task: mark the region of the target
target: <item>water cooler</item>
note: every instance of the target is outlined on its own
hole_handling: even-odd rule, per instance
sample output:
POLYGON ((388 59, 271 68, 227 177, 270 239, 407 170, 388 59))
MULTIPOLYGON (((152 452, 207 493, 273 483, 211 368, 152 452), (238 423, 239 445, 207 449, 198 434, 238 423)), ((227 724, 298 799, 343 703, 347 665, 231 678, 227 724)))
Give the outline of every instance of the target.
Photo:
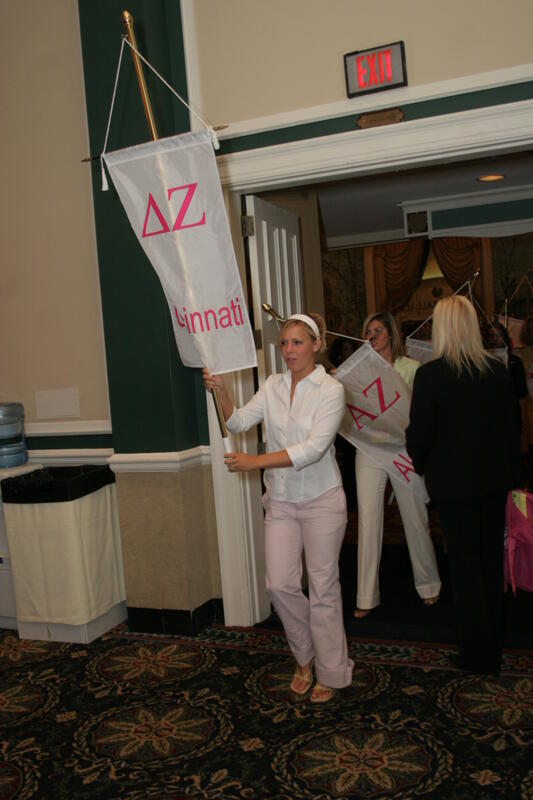
POLYGON ((11 561, 8 549, 1 493, 1 480, 30 471, 37 467, 26 465, 28 457, 24 435, 24 406, 18 402, 0 402, 0 628, 17 629, 16 609, 15 604, 11 561))
POLYGON ((16 467, 26 464, 28 457, 24 435, 24 408, 22 404, 18 402, 5 402, 0 404, 0 469, 16 467))

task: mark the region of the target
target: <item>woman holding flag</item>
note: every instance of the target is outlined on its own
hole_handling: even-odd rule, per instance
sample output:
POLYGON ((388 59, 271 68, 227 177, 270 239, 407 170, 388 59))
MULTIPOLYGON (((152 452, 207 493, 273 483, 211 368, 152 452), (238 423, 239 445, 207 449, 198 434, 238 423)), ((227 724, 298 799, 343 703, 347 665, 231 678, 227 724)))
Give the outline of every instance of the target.
MULTIPOLYGON (((357 594, 354 615, 356 619, 364 618, 380 603, 379 584, 379 569, 383 539, 384 497, 387 480, 390 479, 398 504, 405 532, 417 592, 426 605, 433 605, 438 599, 441 586, 434 548, 430 537, 427 508, 423 498, 413 492, 398 479, 393 477, 362 450, 358 448, 356 458, 356 472, 358 524, 357 594)), ((363 336, 377 353, 394 367, 411 391, 418 362, 405 356, 403 344, 393 316, 387 312, 380 312, 369 315, 363 326, 363 336)))
POLYGON ((225 454, 225 461, 230 473, 264 469, 265 542, 267 591, 283 624, 288 641, 297 663, 290 688, 298 695, 306 694, 313 684, 313 661, 317 680, 310 696, 311 702, 320 703, 330 701, 336 689, 351 684, 353 663, 349 658, 343 622, 338 560, 347 521, 345 496, 332 444, 344 413, 344 388, 315 363, 316 356, 325 351, 325 322, 319 314, 295 314, 283 323, 278 343, 287 368, 287 373, 270 376, 251 400, 241 409, 235 409, 221 376, 214 376, 204 369, 204 383, 208 390, 217 389, 228 430, 237 435, 264 420, 268 451, 260 456, 237 452, 225 454), (302 592, 302 551, 305 555, 309 586, 309 599, 302 592))

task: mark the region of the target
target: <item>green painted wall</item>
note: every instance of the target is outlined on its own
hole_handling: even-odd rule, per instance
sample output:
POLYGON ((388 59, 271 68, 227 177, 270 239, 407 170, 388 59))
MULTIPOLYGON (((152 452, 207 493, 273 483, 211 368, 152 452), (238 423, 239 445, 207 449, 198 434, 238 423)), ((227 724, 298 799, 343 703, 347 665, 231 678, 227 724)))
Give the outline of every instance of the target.
POLYGON ((113 448, 112 434, 79 434, 66 436, 50 435, 25 435, 26 445, 28 450, 53 450, 74 449, 113 448))
POLYGON ((509 221, 533 219, 533 200, 525 200, 511 201, 435 211, 432 211, 432 226, 434 230, 500 223, 509 221))
MULTIPOLYGON (((208 443, 207 417, 200 373, 182 365, 176 347, 167 305, 158 279, 135 236, 111 181, 109 191, 101 192, 100 160, 92 161, 93 189, 114 448, 116 453, 177 451, 208 443)), ((133 0, 126 4, 117 0, 78 0, 91 155, 99 155, 103 146, 123 31, 122 12, 126 7, 133 16, 139 50, 182 96, 187 97, 180 12, 178 0, 133 0)), ((111 151, 149 140, 149 136, 128 46, 124 53, 107 150, 111 151)), ((146 67, 146 80, 160 138, 189 130, 188 111, 146 67)))

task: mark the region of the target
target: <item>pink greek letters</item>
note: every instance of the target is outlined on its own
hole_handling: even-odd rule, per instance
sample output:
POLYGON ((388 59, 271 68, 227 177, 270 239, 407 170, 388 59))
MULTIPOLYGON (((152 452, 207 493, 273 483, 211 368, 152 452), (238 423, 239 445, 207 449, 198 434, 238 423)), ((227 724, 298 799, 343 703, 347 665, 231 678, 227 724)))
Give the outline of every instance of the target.
POLYGON ((412 462, 410 458, 404 454, 400 453, 398 456, 399 461, 393 460, 393 463, 396 468, 401 474, 404 479, 407 483, 410 483, 409 472, 416 473, 412 462))
POLYGON ((358 406, 348 403, 347 404, 348 409, 355 422, 358 432, 364 427, 364 423, 360 423, 360 418, 365 417, 372 422, 380 416, 400 399, 400 393, 396 390, 394 398, 387 404, 385 400, 381 377, 378 377, 373 381, 363 390, 362 394, 368 398, 368 393, 372 387, 376 387, 377 394, 380 410, 380 414, 374 414, 358 406))
POLYGON ((185 221, 186 216, 196 191, 198 184, 194 183, 169 188, 167 192, 167 199, 169 202, 175 193, 185 189, 185 193, 182 198, 180 207, 171 229, 169 223, 163 214, 152 194, 149 193, 142 234, 142 238, 144 238, 177 231, 204 225, 206 224, 206 215, 204 211, 199 220, 186 222, 185 221), (153 222, 154 214, 158 221, 161 227, 148 231, 149 221, 153 222))

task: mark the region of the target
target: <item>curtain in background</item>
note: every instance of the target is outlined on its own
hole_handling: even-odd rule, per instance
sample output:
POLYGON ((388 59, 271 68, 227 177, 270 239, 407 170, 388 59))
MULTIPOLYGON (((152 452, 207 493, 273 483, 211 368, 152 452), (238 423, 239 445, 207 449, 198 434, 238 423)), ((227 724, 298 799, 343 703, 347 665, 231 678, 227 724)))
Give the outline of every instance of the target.
POLYGON ((440 268, 446 280, 455 292, 467 281, 472 279, 475 273, 481 266, 482 260, 481 243, 480 239, 463 237, 446 237, 432 239, 433 252, 440 268))
MULTIPOLYGON (((380 244, 365 248, 365 262, 366 286, 368 313, 383 309, 394 312, 406 305, 422 279, 429 249, 429 240, 415 239, 402 242, 380 244)), ((479 279, 474 284, 474 294, 489 314, 494 306, 490 241, 472 237, 446 237, 432 239, 431 243, 436 259, 445 279, 455 292, 467 281, 472 279, 476 271, 480 269, 479 279)))
POLYGON ((375 245, 373 249, 376 301, 378 309, 385 309, 393 312, 406 304, 420 283, 423 275, 430 243, 423 239, 416 239, 402 242, 375 245))

